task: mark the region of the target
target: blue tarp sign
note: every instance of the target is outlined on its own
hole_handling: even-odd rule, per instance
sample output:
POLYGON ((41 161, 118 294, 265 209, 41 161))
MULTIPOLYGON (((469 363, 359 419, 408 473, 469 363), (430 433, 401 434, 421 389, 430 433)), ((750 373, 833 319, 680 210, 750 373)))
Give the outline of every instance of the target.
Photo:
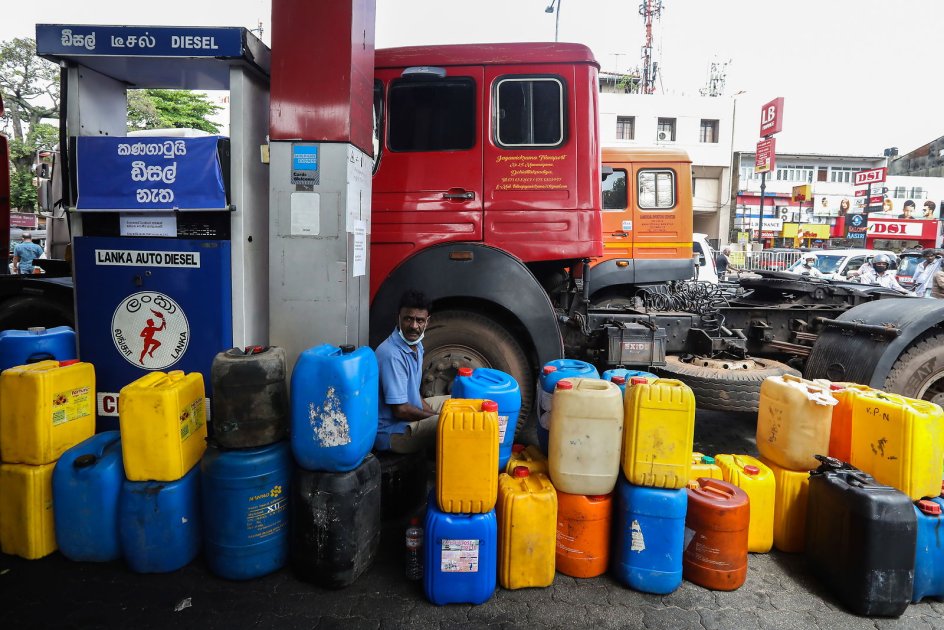
POLYGON ((227 209, 227 202, 217 146, 220 138, 216 136, 193 138, 143 137, 78 137, 76 147, 77 189, 78 194, 76 209, 85 211, 96 210, 135 211, 168 210, 227 209))

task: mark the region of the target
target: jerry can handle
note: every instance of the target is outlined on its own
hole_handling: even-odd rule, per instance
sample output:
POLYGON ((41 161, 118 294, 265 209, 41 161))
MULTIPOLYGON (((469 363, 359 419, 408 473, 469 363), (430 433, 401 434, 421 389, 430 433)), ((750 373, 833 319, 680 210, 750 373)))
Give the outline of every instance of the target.
POLYGON ((699 484, 699 488, 693 490, 704 495, 714 495, 718 498, 730 498, 734 496, 729 485, 712 478, 699 478, 705 480, 705 483, 699 484))
POLYGON ((167 378, 171 383, 176 382, 184 378, 185 374, 182 370, 173 370, 167 373, 167 378))
POLYGON ((801 377, 790 374, 784 374, 780 376, 784 382, 796 382, 801 383, 805 380, 801 377))
POLYGON ((26 364, 30 364, 37 363, 42 361, 51 360, 57 360, 51 353, 47 352, 38 352, 30 355, 27 358, 26 364))
POLYGON ((810 472, 821 473, 842 470, 851 468, 850 465, 836 458, 826 455, 818 454, 814 454, 814 458, 821 463, 820 467, 814 471, 810 472))

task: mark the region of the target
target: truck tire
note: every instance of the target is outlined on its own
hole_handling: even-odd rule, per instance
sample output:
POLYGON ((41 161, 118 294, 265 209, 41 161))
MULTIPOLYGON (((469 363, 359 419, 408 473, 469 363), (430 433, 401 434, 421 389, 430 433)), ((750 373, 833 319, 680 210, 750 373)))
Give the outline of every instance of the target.
POLYGON ((756 413, 758 409, 761 383, 769 376, 777 376, 785 374, 800 375, 798 371, 784 364, 768 359, 752 359, 757 369, 728 369, 702 366, 682 361, 679 356, 666 356, 666 366, 652 368, 658 376, 679 379, 691 388, 695 396, 697 408, 725 411, 756 413))
POLYGON ((19 296, 0 302, 0 330, 24 330, 30 327, 40 326, 48 328, 59 326, 67 326, 74 327, 74 321, 71 309, 48 298, 39 296, 19 296))
POLYGON ((890 392, 913 398, 922 399, 944 405, 944 333, 927 333, 916 340, 895 362, 885 380, 884 390, 890 392))
POLYGON ((507 330, 494 320, 470 311, 449 310, 433 313, 423 341, 424 349, 423 379, 421 385, 421 394, 425 397, 449 394, 459 367, 488 367, 507 373, 517 380, 523 398, 515 435, 521 435, 533 406, 535 377, 531 366, 521 346, 507 330))

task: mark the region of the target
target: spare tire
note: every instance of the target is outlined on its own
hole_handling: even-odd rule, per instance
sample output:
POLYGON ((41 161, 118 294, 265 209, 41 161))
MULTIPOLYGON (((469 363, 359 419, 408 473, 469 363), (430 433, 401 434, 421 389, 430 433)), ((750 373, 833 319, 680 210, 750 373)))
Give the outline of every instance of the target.
POLYGON ((681 360, 679 356, 667 356, 665 366, 654 367, 653 370, 658 376, 677 379, 688 385, 693 391, 698 408, 726 411, 756 413, 759 405, 760 385, 766 377, 788 374, 800 376, 800 372, 782 363, 767 359, 734 360, 729 363, 734 367, 719 367, 723 362, 695 357, 690 362, 681 360))

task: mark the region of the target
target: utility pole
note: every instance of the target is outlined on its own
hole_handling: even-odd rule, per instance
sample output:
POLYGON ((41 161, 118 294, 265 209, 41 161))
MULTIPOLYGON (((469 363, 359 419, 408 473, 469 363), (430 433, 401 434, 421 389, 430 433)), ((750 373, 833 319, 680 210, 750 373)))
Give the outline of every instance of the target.
POLYGON ((545 10, 546 13, 556 13, 555 18, 555 36, 554 41, 557 42, 559 34, 559 21, 561 2, 563 0, 551 0, 551 2, 545 10), (556 12, 555 9, 555 3, 556 5, 556 12))

